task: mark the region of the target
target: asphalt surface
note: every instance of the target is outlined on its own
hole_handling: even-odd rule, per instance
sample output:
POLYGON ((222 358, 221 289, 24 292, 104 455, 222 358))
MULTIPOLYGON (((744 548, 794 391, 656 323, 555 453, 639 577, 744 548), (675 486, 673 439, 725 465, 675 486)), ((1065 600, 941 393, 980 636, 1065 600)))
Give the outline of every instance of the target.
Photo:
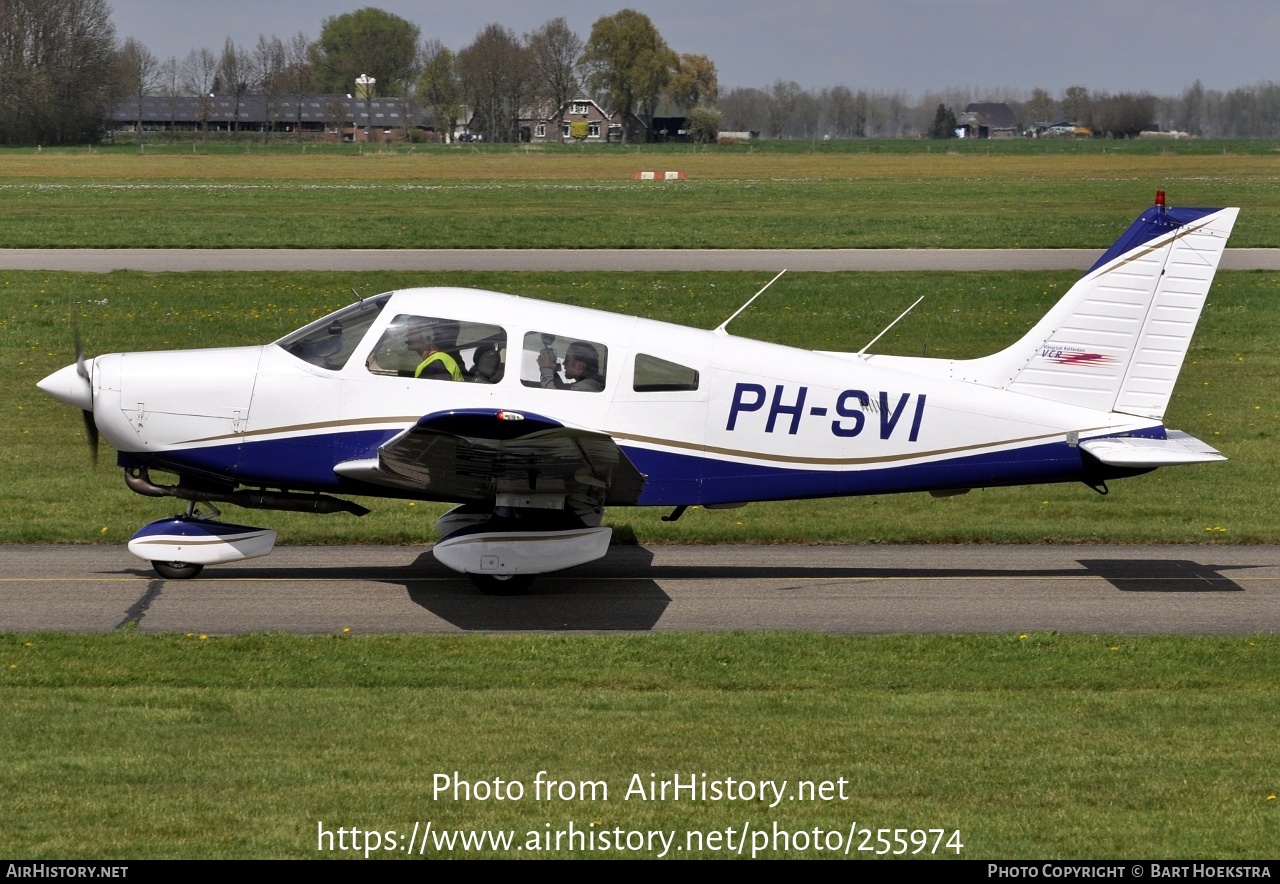
MULTIPOLYGON (((459 250, 151 249, 0 249, 0 270, 108 272, 118 270, 156 271, 295 271, 312 270, 351 272, 382 270, 419 271, 732 271, 884 271, 1087 270, 1102 253, 1091 249, 952 249, 714 250, 636 250, 614 249, 582 250, 459 250)), ((1280 249, 1229 249, 1222 258, 1222 270, 1280 270, 1280 249)))
POLYGON ((19 632, 48 630, 237 633, 272 631, 306 634, 331 633, 347 628, 359 633, 552 632, 794 630, 834 633, 1018 633, 1022 632, 1240 634, 1271 633, 1280 629, 1280 546, 818 546, 616 547, 601 561, 539 579, 525 596, 486 597, 434 560, 428 547, 282 547, 267 558, 209 568, 193 581, 165 581, 119 546, 0 546, 0 629, 19 632))

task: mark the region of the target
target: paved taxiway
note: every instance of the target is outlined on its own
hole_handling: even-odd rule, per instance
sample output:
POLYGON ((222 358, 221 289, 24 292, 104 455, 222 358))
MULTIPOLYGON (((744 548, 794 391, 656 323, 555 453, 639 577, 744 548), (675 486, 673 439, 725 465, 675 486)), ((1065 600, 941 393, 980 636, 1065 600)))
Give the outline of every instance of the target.
MULTIPOLYGON (((519 250, 414 249, 394 250, 274 249, 0 249, 0 269, 97 272, 128 270, 160 272, 185 271, 438 271, 731 271, 872 271, 919 271, 1087 270, 1103 252, 1095 249, 841 249, 812 250, 664 249, 519 250)), ((1280 249, 1228 249, 1220 264, 1223 270, 1280 270, 1280 249)))
POLYGON ((1034 632, 1246 634, 1280 631, 1280 546, 818 546, 616 547, 600 562, 540 578, 525 597, 487 597, 435 561, 427 547, 282 547, 268 558, 210 568, 193 581, 163 581, 120 546, 0 546, 0 630, 108 631, 130 626, 146 632, 191 631, 218 634, 270 631, 298 633, 426 633, 536 631, 800 630, 836 633, 983 633, 1034 632))

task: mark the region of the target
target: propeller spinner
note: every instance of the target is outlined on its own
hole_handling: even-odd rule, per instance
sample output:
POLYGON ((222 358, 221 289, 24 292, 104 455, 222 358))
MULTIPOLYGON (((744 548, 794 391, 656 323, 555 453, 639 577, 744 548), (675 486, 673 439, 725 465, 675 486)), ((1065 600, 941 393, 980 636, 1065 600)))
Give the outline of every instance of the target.
POLYGON ((93 417, 92 361, 85 358, 78 330, 75 335, 76 360, 74 364, 65 367, 51 374, 37 383, 38 388, 55 399, 81 409, 92 460, 97 463, 99 443, 99 432, 93 417))

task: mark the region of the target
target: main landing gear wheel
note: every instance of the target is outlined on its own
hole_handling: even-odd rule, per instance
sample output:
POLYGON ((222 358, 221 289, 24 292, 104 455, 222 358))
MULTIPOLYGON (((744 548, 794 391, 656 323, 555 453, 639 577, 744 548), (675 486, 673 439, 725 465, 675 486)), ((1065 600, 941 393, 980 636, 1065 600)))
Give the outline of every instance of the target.
POLYGON ((482 594, 501 596, 519 595, 527 591, 534 581, 534 575, 527 574, 493 575, 471 573, 467 575, 482 594))
POLYGON ((183 562, 173 562, 151 561, 152 567, 162 578, 176 580, 193 578, 201 572, 204 566, 200 564, 195 564, 183 562))

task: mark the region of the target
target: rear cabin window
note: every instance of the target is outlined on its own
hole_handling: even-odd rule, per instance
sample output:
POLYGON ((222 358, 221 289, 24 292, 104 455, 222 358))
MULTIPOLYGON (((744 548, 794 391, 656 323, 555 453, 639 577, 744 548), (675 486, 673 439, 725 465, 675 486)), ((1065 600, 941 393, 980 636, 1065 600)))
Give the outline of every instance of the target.
POLYGON ((583 392, 602 392, 606 387, 608 347, 598 342, 544 332, 529 332, 524 339, 521 369, 521 379, 524 386, 583 392))
POLYGON ((507 335, 500 326, 445 318, 402 314, 394 318, 370 354, 366 363, 368 370, 374 374, 424 379, 492 384, 501 381, 505 368, 507 335))
POLYGON ((633 391, 640 392, 696 391, 699 385, 699 372, 693 368, 646 354, 641 353, 636 356, 634 366, 633 391))

